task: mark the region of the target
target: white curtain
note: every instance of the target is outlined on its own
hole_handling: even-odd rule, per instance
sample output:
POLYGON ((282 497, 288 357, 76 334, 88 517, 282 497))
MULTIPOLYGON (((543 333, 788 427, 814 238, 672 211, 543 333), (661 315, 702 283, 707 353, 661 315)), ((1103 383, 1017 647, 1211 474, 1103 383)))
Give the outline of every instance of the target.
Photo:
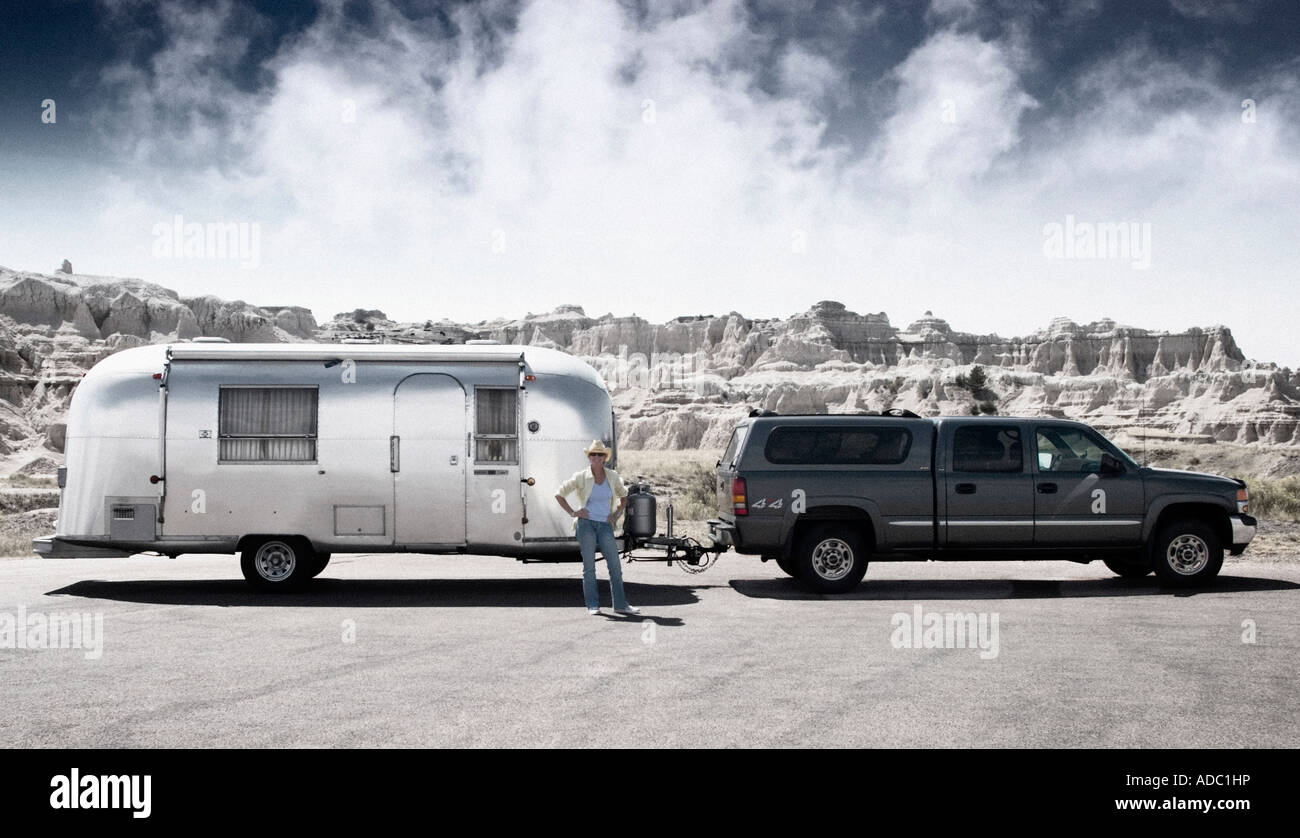
POLYGON ((220 461, 273 461, 290 462, 313 461, 316 457, 317 414, 318 392, 316 388, 221 388, 219 425, 220 461))

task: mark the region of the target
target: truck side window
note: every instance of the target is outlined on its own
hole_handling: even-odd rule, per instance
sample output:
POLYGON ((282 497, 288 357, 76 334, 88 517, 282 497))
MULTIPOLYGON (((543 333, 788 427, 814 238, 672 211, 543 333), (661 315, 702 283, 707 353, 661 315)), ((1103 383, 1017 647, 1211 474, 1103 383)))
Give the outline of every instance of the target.
POLYGON ((1020 431, 1015 426, 972 425, 956 428, 953 440, 953 470, 960 472, 1008 473, 1020 472, 1023 468, 1023 455, 1020 431))
POLYGON ((1059 473, 1100 473, 1104 450, 1097 441, 1089 435, 1076 429, 1041 428, 1036 433, 1037 458, 1040 472, 1059 473))
POLYGON ((475 463, 517 463, 517 391, 512 388, 491 388, 481 387, 475 389, 476 405, 475 432, 475 463))
POLYGON ((314 462, 316 458, 318 403, 318 389, 314 387, 219 387, 219 463, 271 462, 276 463, 314 462))
POLYGON ((773 430, 766 444, 765 453, 769 463, 785 465, 896 465, 906 461, 911 443, 911 432, 905 428, 888 426, 884 427, 844 428, 822 427, 781 427, 773 430))

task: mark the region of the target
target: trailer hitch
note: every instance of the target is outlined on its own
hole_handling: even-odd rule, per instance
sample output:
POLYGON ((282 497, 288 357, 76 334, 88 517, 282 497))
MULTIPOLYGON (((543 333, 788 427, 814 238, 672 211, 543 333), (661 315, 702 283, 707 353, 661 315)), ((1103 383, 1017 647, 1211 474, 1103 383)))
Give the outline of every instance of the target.
POLYGON ((670 502, 667 506, 667 533, 659 535, 633 535, 625 532, 623 536, 624 548, 621 554, 627 563, 665 561, 670 567, 676 560, 680 569, 688 573, 699 573, 710 568, 728 547, 714 541, 707 547, 692 537, 678 537, 673 535, 673 507, 670 502), (635 549, 663 550, 662 555, 648 556, 634 554, 635 549))
POLYGON ((728 548, 715 542, 706 547, 697 540, 689 537, 675 537, 668 534, 635 539, 634 543, 623 551, 623 557, 628 563, 637 562, 666 562, 670 567, 675 560, 683 571, 689 573, 699 573, 712 567, 721 553, 725 552, 728 548), (648 556, 637 556, 633 550, 646 548, 664 551, 662 555, 648 556))

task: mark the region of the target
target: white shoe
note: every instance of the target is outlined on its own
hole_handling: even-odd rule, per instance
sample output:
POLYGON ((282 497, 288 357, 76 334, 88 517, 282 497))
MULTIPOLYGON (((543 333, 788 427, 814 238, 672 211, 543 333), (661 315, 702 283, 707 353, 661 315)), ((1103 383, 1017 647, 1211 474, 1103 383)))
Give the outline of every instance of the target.
POLYGON ((600 612, 599 608, 589 608, 586 612, 590 615, 600 615, 600 612))
POLYGON ((619 614, 630 615, 636 615, 641 613, 639 608, 629 605, 623 608, 615 609, 615 612, 619 614))

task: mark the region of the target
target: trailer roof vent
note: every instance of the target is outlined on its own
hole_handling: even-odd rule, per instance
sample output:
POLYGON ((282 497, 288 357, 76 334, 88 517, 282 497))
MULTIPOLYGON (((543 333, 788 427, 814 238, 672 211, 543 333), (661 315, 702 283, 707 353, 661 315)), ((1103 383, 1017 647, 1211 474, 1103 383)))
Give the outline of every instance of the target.
POLYGON ((229 344, 230 342, 227 338, 216 336, 199 336, 191 339, 191 343, 197 343, 214 344, 218 343, 223 344, 229 344))
POLYGON ((500 345, 500 341, 493 339, 470 339, 465 341, 465 345, 500 345))

